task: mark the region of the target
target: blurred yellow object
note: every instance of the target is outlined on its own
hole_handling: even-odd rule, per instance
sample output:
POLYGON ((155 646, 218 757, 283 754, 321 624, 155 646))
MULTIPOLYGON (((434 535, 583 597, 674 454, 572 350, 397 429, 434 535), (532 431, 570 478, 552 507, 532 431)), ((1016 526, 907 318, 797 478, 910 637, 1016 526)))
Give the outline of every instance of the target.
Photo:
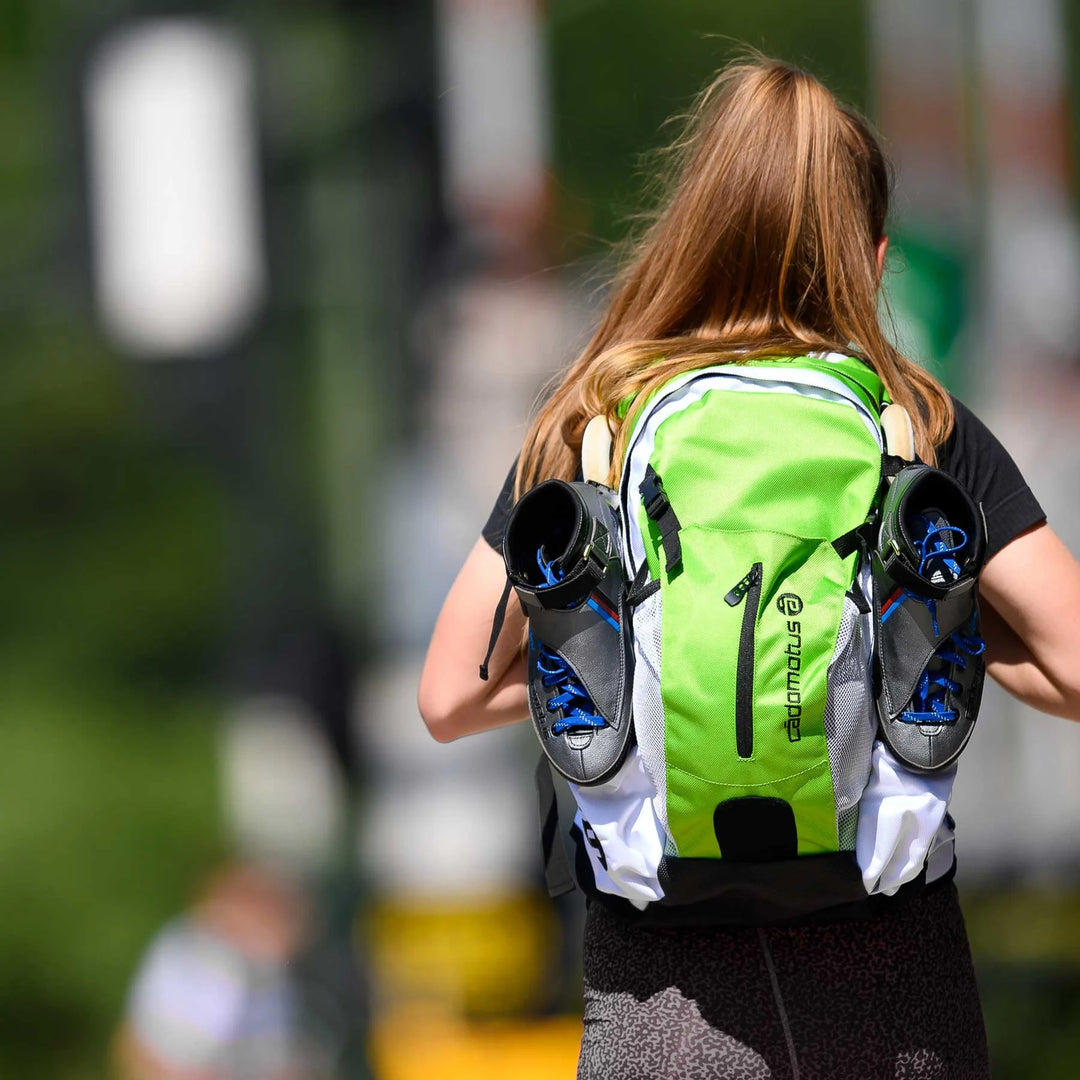
POLYGON ((552 978, 557 974, 560 960, 558 926, 547 899, 530 893, 492 899, 484 898, 447 905, 385 898, 368 912, 362 935, 361 952, 370 957, 379 1006, 391 1011, 413 1002, 426 1002, 451 1017, 513 1017, 549 1007, 552 978))
POLYGON ((582 1027, 580 1018, 556 1017, 529 1021, 469 1023, 451 1020, 420 1007, 402 1009, 374 1021, 371 1034, 371 1063, 377 1080, 493 1080, 572 1080, 576 1073, 582 1027))
POLYGON ((1031 885, 979 889, 968 887, 962 894, 963 911, 975 960, 1009 964, 1047 964, 1061 968, 1080 967, 1080 889, 1069 885, 1031 885))

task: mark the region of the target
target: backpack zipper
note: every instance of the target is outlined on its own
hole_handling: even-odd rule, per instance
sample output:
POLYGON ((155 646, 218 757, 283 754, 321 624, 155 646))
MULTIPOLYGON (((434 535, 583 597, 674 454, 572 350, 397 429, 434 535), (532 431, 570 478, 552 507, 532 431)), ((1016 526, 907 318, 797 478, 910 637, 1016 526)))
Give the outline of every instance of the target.
POLYGON ((753 712, 754 654, 754 633, 760 604, 763 564, 759 562, 753 565, 748 573, 725 596, 726 603, 735 608, 746 599, 741 626, 736 678, 735 712, 736 744, 738 755, 743 758, 751 758, 753 751, 753 712))

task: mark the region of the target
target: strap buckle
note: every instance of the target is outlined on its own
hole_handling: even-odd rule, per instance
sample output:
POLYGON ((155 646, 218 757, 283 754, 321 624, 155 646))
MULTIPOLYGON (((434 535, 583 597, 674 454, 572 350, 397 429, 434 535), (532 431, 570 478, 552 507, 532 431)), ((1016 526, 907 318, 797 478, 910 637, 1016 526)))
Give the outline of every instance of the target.
POLYGON ((654 521, 658 521, 663 515, 666 510, 670 508, 670 504, 664 491, 660 477, 650 466, 647 470, 644 478, 639 487, 640 493, 643 499, 647 516, 654 521))

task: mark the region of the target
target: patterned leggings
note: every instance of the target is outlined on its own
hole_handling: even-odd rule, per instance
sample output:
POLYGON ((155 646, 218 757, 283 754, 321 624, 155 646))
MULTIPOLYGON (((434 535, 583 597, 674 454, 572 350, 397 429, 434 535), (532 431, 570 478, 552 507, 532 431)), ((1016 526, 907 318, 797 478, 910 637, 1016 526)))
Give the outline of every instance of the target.
POLYGON ((585 931, 585 1014, 578 1080, 987 1080, 990 1074, 984 1027, 968 943, 955 887, 950 883, 872 921, 801 927, 659 929, 628 925, 597 903, 590 904, 585 931))

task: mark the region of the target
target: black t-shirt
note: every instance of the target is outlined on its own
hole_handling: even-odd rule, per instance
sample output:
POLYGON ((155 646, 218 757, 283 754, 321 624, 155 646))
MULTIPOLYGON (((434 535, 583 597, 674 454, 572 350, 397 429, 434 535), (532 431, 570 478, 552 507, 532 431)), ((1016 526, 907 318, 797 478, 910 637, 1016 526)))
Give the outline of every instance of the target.
MULTIPOLYGON (((958 480, 983 507, 987 525, 987 559, 1022 532, 1045 520, 1045 514, 1008 452, 984 424, 962 403, 954 398, 955 426, 949 438, 938 450, 938 467, 958 480)), ((500 550, 506 522, 514 502, 513 493, 516 464, 511 468, 482 532, 484 539, 496 550, 500 550)))

